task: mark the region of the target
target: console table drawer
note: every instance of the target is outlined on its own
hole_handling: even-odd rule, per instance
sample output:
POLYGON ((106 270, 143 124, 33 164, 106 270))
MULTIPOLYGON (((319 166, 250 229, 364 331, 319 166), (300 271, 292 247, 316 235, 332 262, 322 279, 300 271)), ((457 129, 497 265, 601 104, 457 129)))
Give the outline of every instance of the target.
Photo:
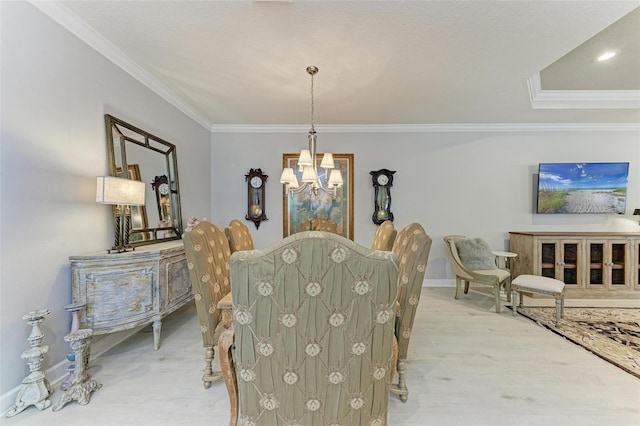
POLYGON ((104 330, 110 332, 134 327, 146 322, 156 314, 158 310, 154 305, 154 279, 157 274, 152 265, 141 267, 124 267, 115 271, 103 268, 90 272, 79 272, 78 277, 79 284, 77 294, 74 294, 74 300, 81 303, 87 303, 84 313, 81 317, 81 326, 93 329, 95 334, 100 334, 104 330), (102 303, 93 303, 100 300, 102 303))

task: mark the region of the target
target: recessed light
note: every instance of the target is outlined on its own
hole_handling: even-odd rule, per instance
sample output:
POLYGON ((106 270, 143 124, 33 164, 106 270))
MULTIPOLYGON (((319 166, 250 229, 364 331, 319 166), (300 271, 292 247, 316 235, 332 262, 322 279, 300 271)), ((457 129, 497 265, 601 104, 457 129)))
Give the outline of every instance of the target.
POLYGON ((596 61, 600 62, 605 61, 612 58, 617 55, 618 51, 607 51, 600 55, 596 58, 596 61))

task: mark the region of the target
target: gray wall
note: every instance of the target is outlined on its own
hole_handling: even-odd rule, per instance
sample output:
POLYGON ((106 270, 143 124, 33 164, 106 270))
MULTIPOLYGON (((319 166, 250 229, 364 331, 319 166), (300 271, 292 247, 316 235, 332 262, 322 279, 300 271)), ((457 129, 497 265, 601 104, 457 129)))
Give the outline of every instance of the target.
MULTIPOLYGON (((355 241, 369 246, 376 228, 371 219, 373 208, 373 189, 369 172, 383 168, 395 170, 391 209, 395 216, 395 227, 400 228, 412 222, 419 222, 434 239, 426 273, 427 285, 449 285, 453 275, 444 251, 442 236, 449 234, 461 234, 486 238, 497 250, 508 249, 508 231, 640 231, 636 217, 598 214, 584 215, 535 215, 535 190, 538 162, 630 162, 627 214, 640 207, 640 134, 636 132, 583 132, 569 131, 489 133, 344 133, 324 132, 318 127, 318 151, 354 153, 355 206, 354 213, 355 241)), ((261 224, 257 231, 249 221, 256 246, 263 247, 282 237, 282 186, 279 182, 283 152, 294 153, 307 146, 305 131, 298 133, 212 133, 212 221, 222 224, 246 214, 246 184, 243 176, 252 168, 261 168, 269 177, 266 193, 266 212, 269 220, 261 224)))
POLYGON ((210 132, 179 111, 26 2, 1 2, 1 97, 2 127, 0 151, 1 161, 0 260, 0 380, 1 412, 16 401, 10 390, 19 385, 29 370, 20 355, 28 346, 26 338, 32 329, 21 318, 25 313, 42 307, 52 311, 43 324, 44 344, 51 346, 43 364, 45 370, 63 362, 70 348, 62 339, 69 332, 70 318, 63 306, 71 302, 69 256, 110 248, 112 244, 111 206, 95 204, 95 176, 108 174, 104 113, 109 113, 176 144, 184 211, 206 214, 210 207, 210 132))

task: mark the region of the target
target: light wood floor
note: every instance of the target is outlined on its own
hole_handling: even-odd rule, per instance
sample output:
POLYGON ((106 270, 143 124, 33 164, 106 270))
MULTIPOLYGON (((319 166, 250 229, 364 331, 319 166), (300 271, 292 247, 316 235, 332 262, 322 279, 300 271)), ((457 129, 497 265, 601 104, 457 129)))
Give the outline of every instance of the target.
MULTIPOLYGON (((423 289, 411 343, 408 370, 409 401, 405 404, 391 396, 389 411, 389 425, 490 426, 511 424, 550 426, 640 426, 640 380, 521 316, 514 318, 507 308, 499 315, 492 311, 492 298, 473 292, 455 301, 453 288, 423 289)), ((94 361, 89 371, 104 387, 94 393, 88 406, 70 403, 58 413, 48 409, 41 413, 33 406, 12 419, 0 418, 1 425, 103 426, 110 425, 225 425, 228 421, 228 403, 222 382, 205 390, 200 382, 203 354, 194 306, 190 305, 163 320, 161 348, 154 352, 151 329, 146 328, 94 361)), ((57 389, 51 398, 54 405, 63 393, 57 389)))

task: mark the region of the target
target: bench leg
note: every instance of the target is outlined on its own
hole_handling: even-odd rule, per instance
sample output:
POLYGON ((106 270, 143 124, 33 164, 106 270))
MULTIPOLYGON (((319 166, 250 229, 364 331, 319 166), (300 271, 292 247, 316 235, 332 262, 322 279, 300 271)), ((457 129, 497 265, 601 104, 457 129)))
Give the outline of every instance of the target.
POLYGON ((512 309, 514 318, 516 315, 517 317, 517 306, 516 302, 517 292, 516 290, 512 290, 511 293, 512 309))
POLYGON ((496 313, 500 313, 501 311, 500 292, 501 287, 499 283, 495 288, 494 292, 496 307, 496 313))
POLYGON ((555 299, 556 311, 556 327, 560 327, 561 311, 562 313, 563 308, 562 306, 563 302, 563 298, 557 298, 555 299))
MULTIPOLYGON (((520 291, 519 294, 519 308, 522 308, 523 306, 523 298, 524 296, 522 291, 520 291)), ((515 301, 514 302, 515 304, 515 301)))

